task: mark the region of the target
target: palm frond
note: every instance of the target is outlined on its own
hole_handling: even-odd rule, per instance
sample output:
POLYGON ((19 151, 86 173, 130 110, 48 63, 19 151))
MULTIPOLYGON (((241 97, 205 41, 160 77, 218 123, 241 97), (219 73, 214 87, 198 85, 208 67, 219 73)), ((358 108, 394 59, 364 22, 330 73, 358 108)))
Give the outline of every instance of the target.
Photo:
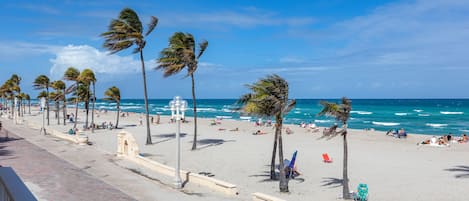
POLYGON ((151 20, 149 24, 148 23, 147 32, 146 31, 145 36, 147 36, 154 30, 157 25, 158 21, 158 18, 154 16, 151 16, 151 20))
POLYGON ((199 44, 199 52, 197 56, 197 59, 199 59, 203 54, 208 46, 208 41, 204 40, 200 43, 199 44))

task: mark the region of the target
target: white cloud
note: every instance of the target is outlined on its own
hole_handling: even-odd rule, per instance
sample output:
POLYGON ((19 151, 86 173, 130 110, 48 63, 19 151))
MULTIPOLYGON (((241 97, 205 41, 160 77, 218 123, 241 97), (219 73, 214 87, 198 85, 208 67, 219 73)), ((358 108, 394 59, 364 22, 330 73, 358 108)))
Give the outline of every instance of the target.
POLYGON ((52 64, 50 71, 50 73, 53 78, 57 79, 61 78, 66 69, 72 66, 80 70, 87 68, 92 69, 95 73, 110 74, 116 74, 135 73, 141 71, 141 64, 139 60, 134 59, 131 55, 127 56, 120 56, 115 54, 111 55, 107 52, 101 51, 93 47, 86 45, 69 45, 59 49, 55 53, 55 58, 49 60, 52 64))

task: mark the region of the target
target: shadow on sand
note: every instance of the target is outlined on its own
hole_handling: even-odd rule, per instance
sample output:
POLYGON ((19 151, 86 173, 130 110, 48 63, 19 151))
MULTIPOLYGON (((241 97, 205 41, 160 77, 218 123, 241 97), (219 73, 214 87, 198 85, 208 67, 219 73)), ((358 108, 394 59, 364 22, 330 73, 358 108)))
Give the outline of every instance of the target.
POLYGON ((338 178, 334 178, 328 177, 327 178, 323 177, 323 181, 320 183, 324 183, 320 186, 332 188, 336 188, 342 186, 342 182, 343 180, 338 178))
MULTIPOLYGON (((212 146, 217 146, 223 144, 227 142, 235 142, 235 140, 231 140, 215 139, 202 139, 197 141, 197 144, 201 146, 202 147, 198 147, 197 150, 201 150, 212 146)), ((192 141, 189 143, 193 143, 193 141, 192 141)))
POLYGON ((460 178, 469 178, 469 166, 461 165, 457 166, 455 166, 452 168, 445 169, 445 171, 455 172, 460 173, 455 175, 454 176, 454 177, 459 179, 460 178))
MULTIPOLYGON (((176 137, 175 133, 171 133, 173 134, 164 134, 152 135, 152 138, 157 137, 155 138, 159 138, 163 139, 155 142, 153 142, 153 144, 157 144, 165 142, 176 138, 176 137)), ((182 138, 187 136, 187 134, 185 133, 180 133, 180 137, 182 138)))

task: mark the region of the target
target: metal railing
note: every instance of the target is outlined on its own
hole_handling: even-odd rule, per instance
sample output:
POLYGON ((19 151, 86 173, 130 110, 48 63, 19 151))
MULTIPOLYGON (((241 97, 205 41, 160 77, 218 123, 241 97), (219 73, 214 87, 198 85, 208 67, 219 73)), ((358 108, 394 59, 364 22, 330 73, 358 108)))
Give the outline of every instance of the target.
POLYGON ((22 181, 17 175, 11 167, 0 167, 0 201, 37 201, 37 200, 22 181))

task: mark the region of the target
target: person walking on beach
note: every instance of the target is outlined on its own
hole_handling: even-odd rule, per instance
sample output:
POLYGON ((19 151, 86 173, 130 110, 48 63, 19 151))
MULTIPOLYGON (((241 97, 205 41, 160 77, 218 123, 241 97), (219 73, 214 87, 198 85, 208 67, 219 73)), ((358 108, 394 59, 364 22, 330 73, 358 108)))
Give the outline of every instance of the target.
POLYGON ((139 125, 142 126, 143 124, 142 116, 140 114, 139 119, 139 125))

